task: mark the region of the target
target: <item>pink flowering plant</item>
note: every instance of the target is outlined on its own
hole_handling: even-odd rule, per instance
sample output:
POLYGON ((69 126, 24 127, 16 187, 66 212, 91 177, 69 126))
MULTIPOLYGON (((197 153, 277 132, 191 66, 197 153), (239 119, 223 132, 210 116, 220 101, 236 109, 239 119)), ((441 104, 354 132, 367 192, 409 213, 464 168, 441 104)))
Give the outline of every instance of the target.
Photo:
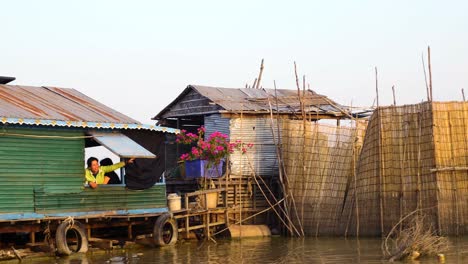
POLYGON ((205 129, 203 126, 197 129, 197 134, 189 133, 185 130, 182 130, 177 136, 176 142, 182 144, 193 145, 190 152, 181 155, 179 160, 188 161, 199 159, 204 160, 208 160, 211 165, 218 165, 222 159, 233 153, 235 149, 241 150, 243 154, 246 153, 248 148, 253 148, 253 143, 243 144, 240 140, 236 140, 235 143, 230 143, 227 135, 217 131, 213 133, 206 139, 204 139, 205 129))

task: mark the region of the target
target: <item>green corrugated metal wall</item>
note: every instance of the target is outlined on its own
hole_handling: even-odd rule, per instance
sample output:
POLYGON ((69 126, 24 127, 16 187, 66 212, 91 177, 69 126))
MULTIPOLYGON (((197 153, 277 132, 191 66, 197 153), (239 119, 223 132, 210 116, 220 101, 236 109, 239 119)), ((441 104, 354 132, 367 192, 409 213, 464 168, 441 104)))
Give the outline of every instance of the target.
POLYGON ((69 139, 72 137, 83 137, 85 132, 53 128, 47 129, 33 127, 23 128, 11 128, 5 127, 0 130, 0 213, 50 213, 73 212, 159 208, 166 207, 166 192, 165 185, 157 185, 149 189, 141 191, 126 190, 124 186, 107 186, 96 189, 84 188, 84 138, 69 139), (43 136, 54 136, 54 138, 48 138, 43 136), (33 137, 29 135, 40 136, 33 137))
POLYGON ((52 128, 48 129, 34 127, 16 128, 3 127, 0 131, 0 213, 25 213, 34 212, 34 189, 45 187, 49 190, 59 192, 79 192, 83 186, 84 178, 84 138, 69 139, 85 135, 82 131, 75 131, 52 128), (54 138, 48 138, 43 136, 54 136, 54 138))
POLYGON ((59 213, 72 212, 95 211, 118 210, 144 209, 151 208, 161 208, 166 207, 166 201, 165 196, 166 192, 165 185, 156 185, 149 189, 139 191, 131 190, 126 190, 124 186, 107 186, 95 189, 86 188, 85 190, 79 193, 67 194, 52 193, 36 192, 36 213, 59 213))

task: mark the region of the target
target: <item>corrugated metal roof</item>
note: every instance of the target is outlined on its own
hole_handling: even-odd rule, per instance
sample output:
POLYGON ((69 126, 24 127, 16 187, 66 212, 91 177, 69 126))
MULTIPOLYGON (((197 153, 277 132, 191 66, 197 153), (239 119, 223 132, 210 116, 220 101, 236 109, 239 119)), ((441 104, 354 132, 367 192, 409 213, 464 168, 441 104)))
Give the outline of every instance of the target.
MULTIPOLYGON (((176 99, 159 113, 154 119, 160 119, 174 105, 192 90, 194 90, 214 103, 218 105, 228 112, 242 112, 259 113, 268 112, 270 108, 268 101, 270 98, 272 110, 287 113, 296 113, 300 112, 300 105, 297 90, 277 89, 260 89, 238 88, 240 89, 214 87, 194 85, 189 85, 176 99), (276 105, 278 102, 278 108, 276 105)), ((328 115, 337 116, 341 116, 345 115, 342 110, 344 107, 323 95, 318 94, 311 90, 306 90, 304 98, 307 112, 311 112, 328 115)))
POLYGON ((156 126, 145 125, 81 93, 74 89, 51 87, 41 87, 10 85, 0 85, 0 123, 57 126, 92 128, 131 129, 144 129, 175 133, 179 132, 173 129, 156 126))

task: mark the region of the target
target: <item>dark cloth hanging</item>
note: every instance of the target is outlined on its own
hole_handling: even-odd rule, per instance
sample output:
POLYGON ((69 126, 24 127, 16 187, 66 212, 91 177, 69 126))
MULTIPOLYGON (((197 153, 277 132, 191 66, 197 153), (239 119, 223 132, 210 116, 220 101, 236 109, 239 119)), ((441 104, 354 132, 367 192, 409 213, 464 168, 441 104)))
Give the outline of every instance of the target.
POLYGON ((156 158, 150 159, 135 159, 133 163, 125 165, 125 184, 128 189, 146 189, 151 187, 160 180, 165 169, 164 145, 165 137, 165 133, 146 130, 130 130, 122 132, 127 136, 157 156, 156 158))

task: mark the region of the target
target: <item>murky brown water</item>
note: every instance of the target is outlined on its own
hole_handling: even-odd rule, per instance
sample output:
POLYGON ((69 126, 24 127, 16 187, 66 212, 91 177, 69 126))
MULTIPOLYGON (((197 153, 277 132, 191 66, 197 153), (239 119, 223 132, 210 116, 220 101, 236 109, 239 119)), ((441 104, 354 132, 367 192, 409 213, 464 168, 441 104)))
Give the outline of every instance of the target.
MULTIPOLYGON (((21 263, 33 263, 37 264, 48 263, 73 264, 104 263, 114 264, 121 263, 218 263, 226 264, 233 263, 301 263, 387 263, 381 259, 380 239, 359 239, 321 238, 317 239, 313 238, 297 239, 278 237, 271 238, 263 238, 236 240, 218 240, 216 244, 212 242, 199 242, 195 241, 181 242, 172 247, 158 248, 152 248, 138 247, 124 250, 100 251, 92 251, 85 254, 76 254, 70 257, 54 258, 26 259, 21 263)), ((451 239, 452 246, 450 252, 446 253, 446 263, 468 263, 468 237, 451 239)), ((407 263, 441 263, 435 258, 423 258, 416 262, 407 263)), ((19 263, 16 261, 10 261, 6 263, 19 263)))

